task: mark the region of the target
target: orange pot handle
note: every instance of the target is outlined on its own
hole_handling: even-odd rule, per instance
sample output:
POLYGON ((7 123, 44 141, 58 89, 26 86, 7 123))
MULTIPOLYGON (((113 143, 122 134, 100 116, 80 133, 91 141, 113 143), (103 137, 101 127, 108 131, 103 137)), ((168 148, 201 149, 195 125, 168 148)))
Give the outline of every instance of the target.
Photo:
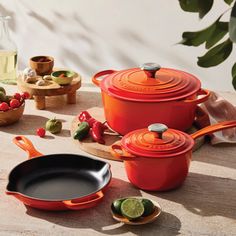
POLYGON ((99 87, 100 87, 100 84, 101 80, 98 80, 99 77, 111 74, 117 71, 113 70, 105 70, 100 72, 99 72, 92 77, 92 82, 99 87))
POLYGON ((29 159, 40 156, 43 156, 43 154, 37 151, 30 140, 23 136, 15 136, 17 137, 13 138, 13 142, 19 147, 28 153, 29 156, 28 157, 29 159))
POLYGON ((83 209, 95 206, 97 203, 101 201, 104 196, 103 192, 101 191, 100 191, 95 194, 95 198, 94 198, 91 200, 75 203, 72 202, 72 200, 68 200, 62 201, 63 203, 68 209, 77 210, 83 209))
POLYGON ((206 127, 190 135, 194 139, 196 139, 207 134, 210 134, 214 132, 230 128, 236 127, 236 120, 232 120, 230 121, 226 121, 214 124, 206 127))
POLYGON ((191 103, 199 104, 204 102, 208 99, 211 94, 211 91, 204 89, 201 88, 197 93, 197 96, 202 95, 206 95, 201 97, 201 98, 192 99, 188 99, 184 100, 184 102, 191 103))
POLYGON ((124 154, 123 150, 120 144, 120 141, 118 141, 111 145, 111 147, 110 151, 112 155, 113 156, 118 159, 119 159, 127 161, 137 160, 137 157, 131 154, 127 154, 127 153, 124 154), (116 151, 119 150, 120 152, 120 153, 116 151))

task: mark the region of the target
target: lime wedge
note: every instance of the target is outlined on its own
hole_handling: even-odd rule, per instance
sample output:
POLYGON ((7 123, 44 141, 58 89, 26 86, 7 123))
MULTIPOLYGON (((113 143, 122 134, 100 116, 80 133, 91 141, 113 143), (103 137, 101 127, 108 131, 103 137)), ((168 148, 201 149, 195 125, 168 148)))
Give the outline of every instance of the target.
POLYGON ((150 215, 154 212, 155 208, 155 206, 151 200, 147 199, 146 200, 145 198, 141 200, 142 203, 144 207, 144 212, 142 216, 146 216, 150 215))
POLYGON ((121 212, 123 216, 131 220, 134 220, 142 216, 144 212, 144 207, 141 201, 137 199, 133 198, 129 198, 125 200, 121 203, 121 212))

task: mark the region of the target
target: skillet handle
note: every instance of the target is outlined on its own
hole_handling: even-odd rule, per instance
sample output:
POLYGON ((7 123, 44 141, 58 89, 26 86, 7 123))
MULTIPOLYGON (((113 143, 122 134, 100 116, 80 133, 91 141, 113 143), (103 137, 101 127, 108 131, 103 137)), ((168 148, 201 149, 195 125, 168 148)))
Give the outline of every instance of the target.
POLYGON ((187 103, 192 103, 199 104, 204 102, 208 99, 211 94, 212 93, 208 90, 204 89, 201 88, 197 93, 197 97, 199 95, 204 95, 203 97, 195 99, 187 99, 183 101, 187 103))
POLYGON ((98 191, 100 192, 97 192, 95 198, 94 198, 91 200, 75 203, 72 202, 72 200, 68 200, 62 201, 65 206, 69 209, 73 210, 77 210, 84 209, 96 206, 102 199, 104 196, 103 192, 102 191, 98 191))
POLYGON ((37 151, 30 140, 23 136, 15 136, 17 137, 13 138, 13 142, 19 147, 28 153, 29 156, 28 157, 29 159, 40 156, 43 156, 43 154, 37 151))
POLYGON ((113 70, 103 70, 105 71, 101 71, 96 74, 92 77, 92 82, 99 87, 100 87, 100 83, 102 81, 97 79, 102 76, 111 74, 117 71, 113 70))
POLYGON ((231 121, 226 121, 214 124, 206 127, 190 135, 194 139, 196 139, 202 136, 213 133, 214 132, 230 128, 235 128, 236 126, 236 120, 229 120, 231 121))
POLYGON ((111 145, 111 147, 110 151, 112 155, 113 156, 118 159, 125 160, 123 161, 128 161, 137 160, 137 157, 131 154, 125 153, 124 155, 124 152, 120 144, 120 141, 119 141, 115 142, 115 143, 111 145), (119 150, 120 152, 120 153, 116 151, 119 150))

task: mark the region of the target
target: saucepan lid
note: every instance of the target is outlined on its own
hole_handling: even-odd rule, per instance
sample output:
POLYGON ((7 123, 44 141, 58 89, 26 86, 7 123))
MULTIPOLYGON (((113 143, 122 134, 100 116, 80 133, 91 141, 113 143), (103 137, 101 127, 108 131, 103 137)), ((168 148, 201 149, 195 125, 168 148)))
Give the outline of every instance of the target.
POLYGON ((187 134, 183 132, 173 129, 169 129, 166 125, 157 123, 158 124, 151 124, 148 128, 135 130, 127 134, 122 138, 121 142, 121 146, 130 153, 139 156, 143 156, 153 158, 162 158, 169 157, 175 155, 175 156, 184 152, 191 150, 194 144, 194 140, 187 134))

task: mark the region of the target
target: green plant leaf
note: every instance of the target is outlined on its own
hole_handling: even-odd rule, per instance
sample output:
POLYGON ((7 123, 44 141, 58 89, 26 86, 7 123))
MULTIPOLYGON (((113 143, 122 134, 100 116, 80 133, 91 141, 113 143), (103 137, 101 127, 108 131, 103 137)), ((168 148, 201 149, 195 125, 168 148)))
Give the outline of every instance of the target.
POLYGON ((229 5, 231 5, 231 3, 235 0, 225 0, 223 1, 229 5))
POLYGON ((183 40, 179 43, 181 44, 189 46, 198 46, 206 41, 212 33, 213 33, 216 26, 214 24, 200 31, 192 32, 184 32, 182 35, 183 40))
POLYGON ((211 34, 209 36, 206 41, 206 46, 205 44, 206 49, 208 49, 215 45, 218 42, 228 33, 228 22, 222 22, 218 21, 219 19, 215 22, 215 26, 214 29, 213 29, 211 34))
POLYGON ((223 62, 230 54, 232 50, 232 41, 229 39, 227 39, 227 40, 220 44, 216 46, 211 49, 204 55, 200 57, 198 57, 198 61, 197 64, 202 67, 210 67, 215 66, 223 62))
POLYGON ((182 10, 189 12, 198 12, 199 9, 198 4, 198 0, 179 0, 180 8, 181 6, 182 10))
POLYGON ((236 63, 235 63, 232 68, 232 76, 233 78, 232 83, 235 90, 236 90, 236 63))
POLYGON ((210 10, 211 9, 214 2, 214 0, 198 0, 198 7, 199 17, 200 19, 204 17, 210 10))
POLYGON ((178 43, 189 46, 198 46, 205 42, 206 42, 206 48, 208 49, 214 45, 221 39, 225 36, 228 31, 228 22, 221 22, 219 21, 222 15, 213 23, 213 24, 202 30, 194 32, 184 32, 182 35, 182 41, 178 43))
POLYGON ((235 2, 233 7, 231 13, 229 24, 229 32, 230 38, 232 42, 236 43, 236 2, 235 2))
POLYGON ((182 10, 189 12, 198 12, 199 14, 199 18, 203 18, 210 10, 211 9, 214 2, 214 0, 179 0, 180 8, 181 6, 182 10))

